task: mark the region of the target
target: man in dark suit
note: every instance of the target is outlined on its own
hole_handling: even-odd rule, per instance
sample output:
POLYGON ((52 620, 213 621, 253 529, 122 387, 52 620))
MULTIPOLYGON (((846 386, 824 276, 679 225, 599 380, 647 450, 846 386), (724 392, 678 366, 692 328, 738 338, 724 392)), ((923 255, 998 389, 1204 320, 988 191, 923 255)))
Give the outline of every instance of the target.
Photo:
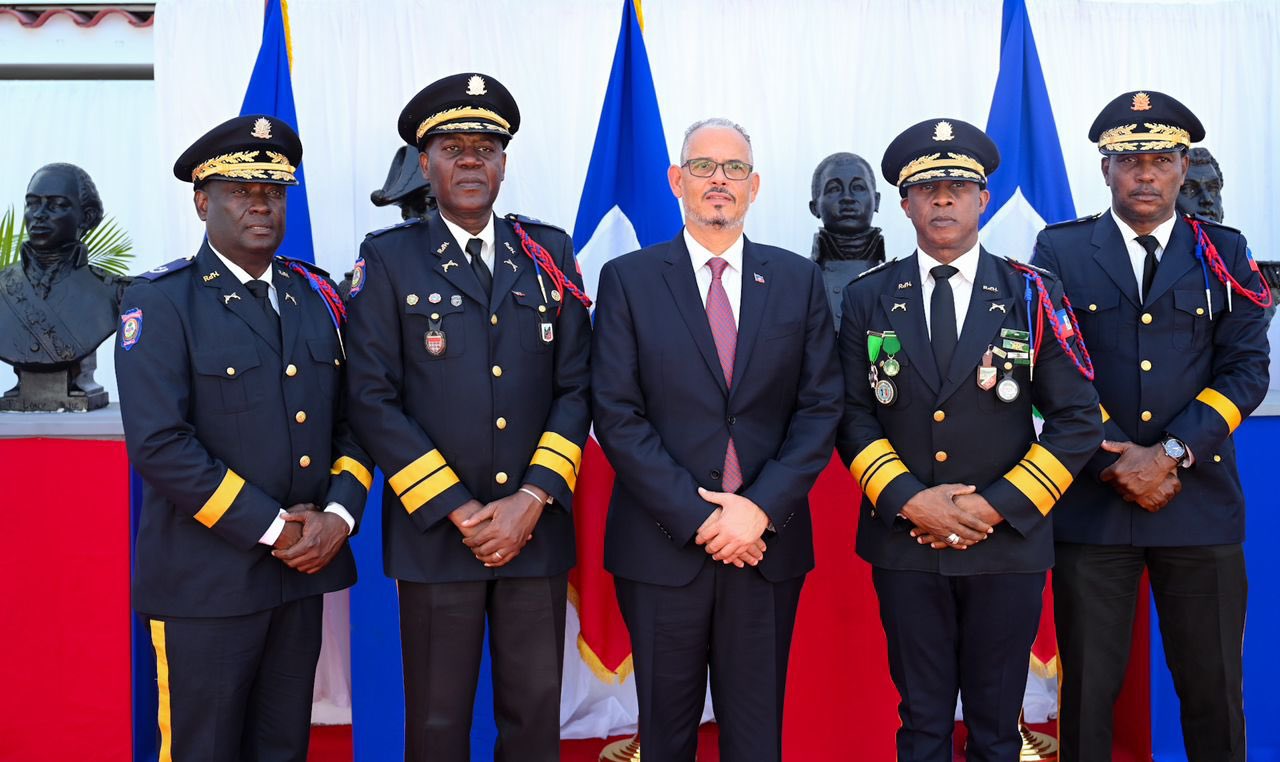
POLYGON ((1055 610, 1063 672, 1060 723, 1061 754, 1064 761, 1107 759, 1112 751, 1112 708, 1121 688, 1128 657, 1139 579, 1149 570, 1167 656, 1181 704, 1184 741, 1190 760, 1244 760, 1246 751, 1242 691, 1242 643, 1246 604, 1244 501, 1231 434, 1263 398, 1268 386, 1267 326, 1259 302, 1270 303, 1241 233, 1204 218, 1176 216, 1174 207, 1188 166, 1187 147, 1205 136, 1200 122, 1183 104, 1160 92, 1123 93, 1104 108, 1089 131, 1104 156, 1100 167, 1113 196, 1110 212, 1046 228, 1037 239, 1034 262, 1057 272, 1076 307, 1097 368, 1095 383, 1103 406, 1107 440, 1054 514, 1058 561, 1054 571, 1055 610))
POLYGON ((646 758, 693 761, 709 666, 723 760, 756 760, 780 758, 783 699, 792 628, 804 575, 814 565, 807 491, 830 458, 840 408, 840 377, 834 354, 834 333, 820 272, 814 263, 793 253, 746 240, 742 223, 759 187, 747 134, 731 121, 716 119, 695 123, 686 133, 679 166, 669 168, 670 186, 685 208, 686 227, 674 240, 611 260, 603 267, 594 334, 593 411, 597 436, 617 474, 607 522, 605 557, 633 643, 641 742, 646 758))
POLYGON ((896 758, 905 762, 950 760, 957 692, 963 700, 970 761, 1017 760, 1022 744, 1018 721, 1026 684, 1028 655, 1038 627, 1046 569, 1053 565, 1052 526, 1046 516, 1101 440, 1102 429, 1085 350, 1075 333, 1057 281, 1045 272, 994 256, 979 245, 977 223, 989 199, 985 179, 999 164, 998 148, 980 129, 961 121, 934 119, 909 127, 886 149, 881 173, 900 190, 901 204, 917 233, 917 252, 864 273, 846 289, 839 347, 845 382, 845 408, 837 447, 863 493, 856 550, 871 566, 887 640, 890 672, 901 698, 896 758), (1033 427, 1033 405, 1045 418, 1039 438, 1033 427))
POLYGON ((145 481, 134 559, 133 607, 149 621, 159 680, 160 759, 227 761, 304 762, 307 756, 314 675, 321 644, 322 594, 353 585, 356 567, 346 541, 360 515, 372 478, 372 464, 350 437, 343 410, 343 309, 324 273, 312 265, 274 255, 284 235, 286 195, 303 150, 288 124, 268 116, 245 116, 226 121, 195 142, 174 165, 178 179, 194 183, 196 212, 206 223, 207 238, 197 253, 142 274, 124 294, 116 360, 123 424, 131 463, 145 481))
POLYGON ((383 499, 385 571, 398 582, 405 680, 407 760, 468 760, 471 718, 487 621, 490 634, 498 738, 494 758, 500 760, 559 760, 559 698, 569 569, 575 560, 571 501, 589 425, 590 321, 569 237, 560 229, 515 215, 496 218, 492 210, 505 172, 505 146, 519 126, 519 111, 508 90, 492 77, 467 73, 443 78, 420 91, 402 111, 398 128, 405 142, 421 150, 421 166, 437 196, 438 210, 365 238, 353 273, 350 297, 351 409, 354 429, 388 478, 383 499))

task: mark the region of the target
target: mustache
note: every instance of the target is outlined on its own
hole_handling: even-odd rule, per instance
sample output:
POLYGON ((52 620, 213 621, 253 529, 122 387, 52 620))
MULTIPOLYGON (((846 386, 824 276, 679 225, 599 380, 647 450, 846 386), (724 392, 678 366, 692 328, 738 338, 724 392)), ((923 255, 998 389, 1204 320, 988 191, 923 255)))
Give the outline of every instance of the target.
POLYGON ((703 197, 704 201, 710 195, 714 193, 728 196, 732 201, 736 202, 737 199, 735 194, 726 187, 717 186, 710 188, 704 192, 703 197))

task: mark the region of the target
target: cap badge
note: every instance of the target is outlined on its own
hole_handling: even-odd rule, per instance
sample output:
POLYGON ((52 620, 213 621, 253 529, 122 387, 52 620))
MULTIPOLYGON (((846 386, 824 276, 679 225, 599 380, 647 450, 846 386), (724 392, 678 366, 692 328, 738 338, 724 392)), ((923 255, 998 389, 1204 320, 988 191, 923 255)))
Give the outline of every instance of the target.
POLYGON ((487 94, 485 79, 478 75, 472 75, 469 79, 466 94, 472 96, 481 96, 487 94))
POLYGON ((1142 92, 1138 92, 1133 96, 1131 110, 1136 111, 1144 111, 1149 110, 1152 108, 1149 94, 1142 92))
POLYGON ((936 141, 950 141, 955 139, 952 125, 946 121, 941 121, 936 124, 932 138, 936 141))
POLYGON ((269 139, 272 137, 271 124, 269 120, 265 118, 260 118, 255 121, 251 134, 253 137, 261 139, 269 139))

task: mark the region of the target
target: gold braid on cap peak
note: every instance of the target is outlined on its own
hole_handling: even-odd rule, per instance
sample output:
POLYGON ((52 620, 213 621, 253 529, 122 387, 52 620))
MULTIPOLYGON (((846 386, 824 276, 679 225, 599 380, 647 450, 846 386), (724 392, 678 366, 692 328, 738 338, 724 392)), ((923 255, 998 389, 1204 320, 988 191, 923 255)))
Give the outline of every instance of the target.
POLYGON ((963 178, 980 182, 985 182, 985 174, 982 164, 976 159, 968 155, 946 152, 947 159, 941 158, 941 153, 928 154, 917 158, 905 165, 900 172, 897 185, 912 180, 932 179, 944 176, 939 170, 949 170, 947 176, 963 178), (916 175, 927 175, 922 177, 916 175))
POLYGON ((282 153, 266 151, 269 162, 255 161, 262 151, 240 151, 216 156, 200 164, 192 173, 192 182, 198 182, 215 175, 248 180, 263 179, 296 182, 295 174, 296 169, 282 153))
POLYGON ((1137 132, 1137 124, 1120 125, 1102 133, 1098 141, 1099 149, 1119 152, 1130 151, 1160 151, 1173 149, 1180 146, 1189 147, 1191 143, 1189 131, 1176 126, 1153 123, 1142 123, 1149 132, 1137 132))
POLYGON ((488 120, 494 124, 485 124, 477 122, 471 122, 447 129, 492 129, 496 124, 502 133, 510 137, 510 122, 491 110, 475 107, 465 106, 445 110, 437 113, 423 120, 419 125, 416 131, 416 139, 421 140, 427 132, 443 123, 476 118, 488 120))

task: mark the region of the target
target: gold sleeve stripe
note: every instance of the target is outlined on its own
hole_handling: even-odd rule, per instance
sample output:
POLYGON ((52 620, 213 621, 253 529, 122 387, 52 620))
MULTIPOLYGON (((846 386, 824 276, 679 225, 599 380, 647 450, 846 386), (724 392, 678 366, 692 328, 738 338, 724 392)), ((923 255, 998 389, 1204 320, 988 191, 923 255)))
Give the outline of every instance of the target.
POLYGON ((1101 413, 1101 419, 1104 424, 1112 418, 1106 408, 1100 404, 1099 406, 1101 413))
POLYGON ((451 487, 459 483, 459 479, 450 467, 445 466, 420 482, 410 490, 401 496, 401 501, 407 512, 411 515, 420 507, 438 496, 451 487))
POLYGON ((388 483, 397 495, 402 495, 411 487, 446 464, 438 449, 433 449, 413 461, 390 478, 388 483))
POLYGON ((150 623, 150 631, 157 662, 158 706, 158 725, 160 736, 159 762, 172 762, 171 698, 165 629, 164 622, 152 619, 150 623))
POLYGON ((1224 395, 1209 387, 1207 387, 1197 395, 1196 399, 1215 410, 1227 423, 1229 433, 1233 433, 1242 421, 1242 415, 1237 405, 1224 395))
POLYGON ((530 466, 542 466, 554 472, 563 479, 571 492, 575 489, 577 476, 575 464, 557 451, 544 447, 539 447, 535 452, 531 461, 530 466))
POLYGON ((1054 484, 1060 496, 1073 483, 1073 477, 1071 473, 1051 451, 1037 443, 1030 446, 1026 460, 1036 466, 1042 474, 1054 484))
POLYGON ((1073 479, 1070 473, 1052 453, 1038 444, 1033 444, 1028 453, 1004 478, 1029 499, 1043 515, 1047 515, 1065 490, 1069 487, 1073 479))
POLYGON ((195 519, 206 527, 211 528, 219 521, 239 494, 245 483, 244 479, 229 468, 216 490, 195 515, 195 519))
POLYGON ((337 476, 344 472, 349 473, 359 481, 367 492, 371 487, 373 479, 372 473, 362 464, 358 461, 348 456, 343 456, 336 460, 331 470, 331 475, 337 476))
POLYGON ((562 456, 571 463, 576 474, 580 466, 582 454, 581 448, 566 438, 552 431, 547 431, 542 436, 537 447, 551 450, 562 456))
POLYGON ((910 471, 896 454, 891 457, 884 459, 879 464, 868 470, 865 484, 861 484, 864 493, 874 506, 877 502, 881 493, 894 479, 910 471))
POLYGON ((850 466, 850 472, 857 481, 861 483, 864 475, 870 465, 875 461, 887 454, 897 454, 887 439, 878 439, 867 445, 854 459, 850 466))

